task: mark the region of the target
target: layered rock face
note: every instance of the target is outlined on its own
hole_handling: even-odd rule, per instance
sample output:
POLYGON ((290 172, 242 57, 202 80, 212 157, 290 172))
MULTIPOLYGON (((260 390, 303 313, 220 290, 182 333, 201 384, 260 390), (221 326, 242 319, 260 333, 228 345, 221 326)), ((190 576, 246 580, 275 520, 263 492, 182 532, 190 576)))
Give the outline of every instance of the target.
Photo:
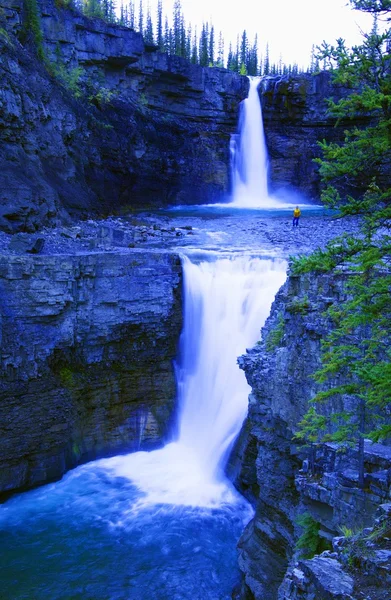
MULTIPOLYGON (((348 580, 352 593, 355 584, 335 555, 302 562, 294 571, 296 558, 295 545, 303 530, 296 521, 299 516, 308 512, 319 527, 319 537, 330 542, 345 527, 354 530, 371 525, 379 505, 390 500, 391 448, 366 442, 365 455, 366 485, 364 490, 358 488, 358 465, 356 451, 341 453, 333 443, 319 448, 315 458, 316 472, 312 474, 302 465, 305 455, 292 438, 312 398, 318 389, 311 375, 320 367, 320 344, 331 326, 323 312, 331 305, 344 299, 343 283, 346 275, 332 276, 327 275, 290 277, 278 293, 269 318, 262 332, 262 341, 238 360, 251 387, 249 414, 229 468, 238 486, 255 507, 256 513, 239 542, 239 562, 244 578, 241 599, 269 600, 297 598, 320 599, 351 596, 331 595, 332 581, 340 571, 339 582, 348 580), (286 573, 290 561, 290 570, 286 573)), ((348 409, 349 399, 339 399, 332 409, 348 409)), ((331 407, 326 406, 322 409, 327 414, 331 407)))
POLYGON ((159 206, 167 204, 211 202, 222 198, 229 191, 229 139, 237 124, 239 102, 247 95, 248 79, 224 69, 202 68, 178 57, 171 57, 145 45, 140 34, 128 28, 107 24, 97 19, 90 19, 71 11, 56 8, 51 0, 38 0, 38 9, 47 67, 34 58, 31 33, 25 30, 27 15, 22 0, 1 0, 0 48, 2 56, 0 75, 0 172, 0 227, 8 231, 34 230, 43 225, 63 221, 69 213, 77 216, 112 213, 138 204, 159 206))
POLYGON ((327 98, 333 98, 335 102, 351 93, 351 90, 332 83, 329 71, 316 74, 305 74, 263 78, 260 88, 265 134, 270 163, 270 185, 274 191, 287 188, 301 193, 310 199, 318 200, 320 193, 320 183, 317 165, 312 160, 322 155, 317 141, 342 141, 345 130, 355 126, 360 127, 368 123, 368 119, 364 116, 355 115, 349 120, 342 120, 338 124, 328 111, 327 98))
POLYGON ((0 312, 1 316, 0 413, 2 432, 0 466, 0 492, 4 494, 57 479, 69 468, 79 463, 102 455, 155 447, 163 443, 171 424, 176 388, 172 362, 175 358, 181 325, 181 265, 178 257, 167 253, 134 251, 67 256, 0 256, 0 312))

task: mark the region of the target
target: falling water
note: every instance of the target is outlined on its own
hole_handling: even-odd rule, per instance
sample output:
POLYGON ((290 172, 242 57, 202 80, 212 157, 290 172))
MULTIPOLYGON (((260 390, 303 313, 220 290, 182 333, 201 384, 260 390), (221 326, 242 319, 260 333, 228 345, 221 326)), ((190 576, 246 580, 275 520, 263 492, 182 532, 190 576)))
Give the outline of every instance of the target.
POLYGON ((231 205, 242 207, 268 208, 278 206, 278 202, 268 194, 268 156, 264 132, 262 112, 258 91, 260 79, 255 77, 251 77, 248 97, 242 102, 239 123, 239 133, 232 136, 230 145, 232 180, 233 189, 231 205))
POLYGON ((183 258, 185 308, 180 357, 177 369, 179 412, 176 439, 160 450, 136 453, 95 461, 74 469, 59 482, 17 496, 0 506, 1 586, 4 597, 20 600, 26 598, 63 600, 93 598, 138 600, 150 597, 159 600, 213 598, 217 600, 230 600, 232 589, 239 577, 235 547, 239 536, 252 514, 251 508, 224 476, 224 465, 247 412, 248 387, 244 374, 237 366, 237 357, 256 342, 276 292, 286 277, 286 262, 238 257, 195 263, 183 258))
POLYGON ((195 506, 215 506, 227 501, 232 502, 235 495, 223 473, 224 462, 240 429, 247 412, 249 388, 244 374, 237 366, 237 357, 256 342, 262 325, 269 313, 272 299, 285 278, 285 262, 244 257, 230 258, 196 264, 184 256, 185 300, 184 329, 181 338, 181 360, 177 370, 179 411, 177 439, 160 450, 117 457, 101 462, 117 474, 132 480, 146 495, 139 501, 143 504, 167 504, 195 506))

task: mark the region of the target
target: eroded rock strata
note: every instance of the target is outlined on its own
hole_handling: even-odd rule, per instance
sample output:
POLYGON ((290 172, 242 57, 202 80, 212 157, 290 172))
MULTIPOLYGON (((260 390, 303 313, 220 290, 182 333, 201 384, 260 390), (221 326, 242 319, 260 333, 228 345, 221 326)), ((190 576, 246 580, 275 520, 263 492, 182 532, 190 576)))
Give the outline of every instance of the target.
MULTIPOLYGON (((253 504, 256 512, 239 541, 239 562, 244 578, 241 599, 268 600, 302 598, 373 598, 386 600, 391 578, 391 548, 389 540, 374 549, 380 552, 377 561, 373 559, 373 551, 369 529, 361 544, 362 559, 356 574, 350 572, 349 541, 340 549, 342 527, 357 532, 373 525, 380 506, 389 503, 391 498, 391 447, 366 442, 365 451, 366 484, 363 490, 358 488, 358 465, 356 451, 340 452, 335 444, 325 444, 318 449, 315 459, 316 473, 311 475, 304 460, 305 455, 292 438, 317 388, 311 376, 320 367, 320 342, 331 327, 323 313, 328 306, 343 299, 343 282, 346 275, 341 272, 339 276, 320 275, 289 277, 277 295, 269 318, 262 332, 262 341, 240 358, 239 363, 252 387, 248 418, 229 468, 238 486, 253 504), (303 530, 296 519, 307 512, 319 524, 319 537, 328 543, 333 551, 304 561, 294 547, 303 530), (364 595, 371 584, 373 596, 364 595), (370 569, 371 577, 363 577, 370 569)), ((334 404, 333 408, 346 409, 350 400, 344 398, 334 404)))
POLYGON ((199 203, 221 199, 229 190, 229 137, 236 130, 239 104, 247 94, 249 79, 224 69, 198 67, 183 59, 158 52, 156 47, 146 46, 141 35, 133 30, 86 17, 70 10, 58 9, 51 0, 38 0, 38 13, 43 39, 44 64, 36 59, 30 33, 25 31, 27 15, 23 0, 1 0, 0 47, 1 56, 0 75, 0 228, 9 231, 32 231, 44 225, 66 222, 67 215, 105 215, 140 204, 154 205, 199 203))
MULTIPOLYGON (((331 73, 326 71, 315 74, 302 74, 286 76, 264 77, 261 83, 260 92, 266 141, 269 154, 271 188, 275 191, 283 189, 290 193, 295 190, 310 199, 317 200, 320 195, 320 180, 317 165, 313 159, 322 155, 318 141, 339 142, 343 140, 345 130, 355 127, 360 128, 368 124, 368 117, 364 114, 352 114, 350 119, 342 119, 338 122, 328 109, 327 99, 331 98, 336 102, 351 93, 351 89, 333 83, 331 73)), ((357 190, 349 189, 349 193, 357 193, 357 190)))
POLYGON ((63 255, 28 255, 0 256, 0 328, 1 336, 0 391, 1 452, 0 461, 0 492, 4 493, 27 488, 58 478, 72 466, 99 456, 155 447, 162 444, 170 427, 176 389, 172 362, 176 355, 181 323, 181 266, 178 256, 162 252, 122 251, 71 256, 63 255))

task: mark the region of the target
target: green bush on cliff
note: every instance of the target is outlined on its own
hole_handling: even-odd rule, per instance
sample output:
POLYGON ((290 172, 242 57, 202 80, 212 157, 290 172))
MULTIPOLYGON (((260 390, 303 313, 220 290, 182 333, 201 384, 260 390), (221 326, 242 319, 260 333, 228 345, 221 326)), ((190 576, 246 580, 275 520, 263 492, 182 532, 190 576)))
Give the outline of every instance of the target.
POLYGON ((55 63, 51 63, 50 68, 53 74, 69 91, 76 99, 80 99, 83 95, 83 93, 80 84, 80 80, 85 70, 81 67, 77 67, 72 69, 67 69, 67 67, 60 62, 55 63))
POLYGON ((320 527, 320 523, 315 520, 308 512, 301 514, 296 520, 296 523, 302 527, 304 531, 297 541, 295 546, 295 550, 300 550, 301 557, 307 559, 313 558, 314 556, 323 552, 323 551, 331 549, 331 544, 323 537, 319 536, 320 527))
POLYGON ((281 343, 284 336, 285 330, 285 324, 284 319, 281 313, 278 316, 276 326, 270 330, 267 336, 266 341, 266 351, 271 352, 281 345, 281 343))
POLYGON ((370 125, 364 128, 357 127, 345 132, 345 138, 342 144, 321 142, 323 158, 317 159, 324 187, 322 199, 327 206, 337 209, 342 217, 359 217, 361 224, 361 234, 355 237, 346 235, 331 242, 323 252, 319 250, 310 256, 292 260, 292 269, 295 274, 310 272, 346 272, 346 300, 338 305, 331 306, 328 312, 332 330, 322 344, 322 366, 314 376, 323 389, 314 398, 314 402, 327 402, 335 397, 348 399, 351 410, 330 416, 328 439, 358 444, 359 458, 359 485, 364 487, 364 437, 377 441, 391 436, 391 283, 391 197, 390 176, 391 154, 391 86, 390 53, 391 29, 379 34, 377 30, 377 18, 379 14, 391 21, 391 3, 387 0, 351 0, 352 7, 374 14, 374 26, 370 34, 365 34, 361 45, 348 50, 342 40, 338 40, 336 47, 323 44, 319 58, 329 62, 335 81, 352 88, 351 95, 337 102, 329 101, 329 111, 339 119, 360 115, 371 116, 370 125), (354 196, 346 191, 356 190, 354 196))

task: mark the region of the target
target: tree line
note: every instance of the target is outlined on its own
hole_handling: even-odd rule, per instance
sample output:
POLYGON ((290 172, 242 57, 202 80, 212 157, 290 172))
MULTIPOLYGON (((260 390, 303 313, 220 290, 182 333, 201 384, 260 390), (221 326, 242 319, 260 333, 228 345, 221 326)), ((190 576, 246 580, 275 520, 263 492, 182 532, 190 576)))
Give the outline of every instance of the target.
POLYGON ((90 17, 101 18, 107 22, 122 25, 142 33, 146 45, 155 45, 159 51, 184 58, 195 64, 205 67, 219 67, 226 68, 244 75, 255 76, 293 74, 305 71, 310 72, 316 70, 316 64, 312 57, 309 65, 305 70, 296 63, 286 65, 281 59, 276 63, 270 61, 269 50, 270 45, 266 44, 264 54, 259 51, 257 34, 251 42, 245 30, 237 35, 236 44, 229 43, 227 52, 224 38, 221 31, 216 32, 213 24, 204 22, 199 29, 190 23, 186 23, 181 4, 181 0, 175 0, 171 22, 166 14, 163 14, 163 5, 162 0, 158 0, 157 11, 154 19, 149 4, 145 10, 143 0, 139 0, 138 5, 132 0, 126 3, 122 0, 118 8, 115 0, 57 0, 57 6, 75 9, 90 17))

